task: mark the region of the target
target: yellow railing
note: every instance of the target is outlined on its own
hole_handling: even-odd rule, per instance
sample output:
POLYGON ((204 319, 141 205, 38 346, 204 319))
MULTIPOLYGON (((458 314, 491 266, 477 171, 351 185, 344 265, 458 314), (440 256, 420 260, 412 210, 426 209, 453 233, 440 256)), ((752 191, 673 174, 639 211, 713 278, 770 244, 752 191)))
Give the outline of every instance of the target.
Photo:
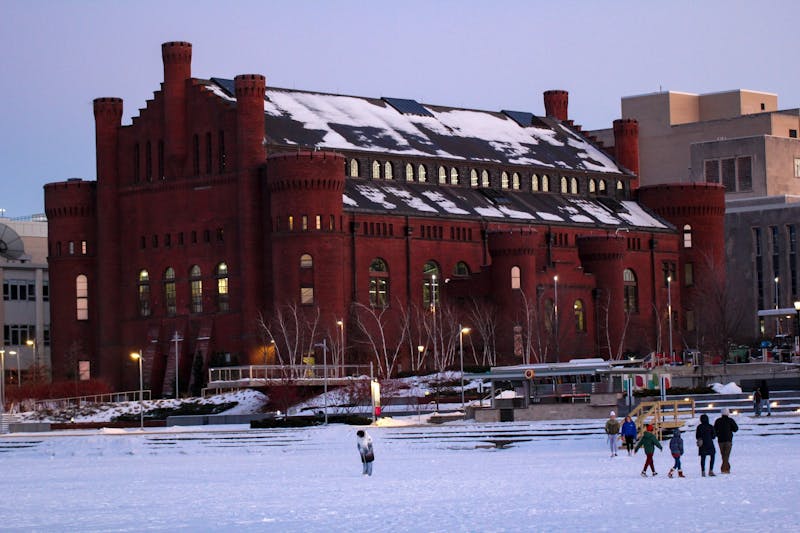
POLYGON ((686 398, 688 399, 674 400, 641 402, 630 414, 631 417, 635 422, 637 429, 637 437, 641 436, 644 427, 648 424, 653 424, 656 436, 661 440, 663 429, 671 429, 683 426, 684 422, 679 416, 687 413, 679 413, 679 406, 691 406, 691 418, 695 417, 695 400, 686 398))

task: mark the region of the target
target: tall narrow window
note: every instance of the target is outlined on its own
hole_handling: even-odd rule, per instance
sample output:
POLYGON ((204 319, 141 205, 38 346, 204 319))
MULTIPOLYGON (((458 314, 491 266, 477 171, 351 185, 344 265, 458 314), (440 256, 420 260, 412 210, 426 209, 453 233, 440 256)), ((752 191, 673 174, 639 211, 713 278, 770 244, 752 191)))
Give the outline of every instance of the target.
POLYGON ((433 261, 427 261, 423 267, 423 305, 430 307, 433 311, 440 301, 440 285, 443 280, 441 280, 439 266, 433 261))
POLYGON ((229 310, 229 295, 228 272, 228 268, 225 262, 221 262, 216 269, 217 293, 217 302, 219 311, 224 312, 229 310))
POLYGON ((515 172, 512 175, 512 189, 515 190, 519 190, 520 188, 520 177, 519 173, 515 172))
POLYGON ((692 226, 686 223, 683 227, 683 247, 688 249, 692 247, 692 226))
POLYGON ((735 158, 725 158, 721 162, 722 183, 727 192, 736 192, 736 173, 735 158))
POLYGON ((486 170, 482 170, 481 173, 481 186, 487 189, 490 185, 490 179, 489 172, 486 170))
POLYGON ((164 146, 164 141, 159 139, 158 144, 158 160, 157 158, 158 166, 158 171, 157 178, 160 180, 165 179, 164 146))
POLYGON ((388 180, 392 180, 394 177, 394 171, 393 173, 394 168, 392 163, 388 161, 384 163, 384 179, 388 180))
POLYGON ((140 146, 138 142, 134 144, 133 167, 133 174, 134 182, 138 183, 140 180, 140 146))
POLYGON ((598 192, 603 195, 605 195, 607 191, 607 185, 605 180, 604 179, 600 179, 598 183, 598 192))
POLYGON ((472 188, 478 187, 479 183, 479 179, 477 170, 475 169, 471 169, 470 172, 470 187, 474 187, 472 188))
POLYGON ((510 271, 511 289, 521 289, 521 269, 517 266, 513 266, 510 271))
POLYGON ((352 177, 358 177, 359 175, 359 164, 357 159, 354 158, 349 161, 349 176, 352 177))
POLYGON ((542 192, 549 192, 550 190, 550 181, 549 176, 545 174, 545 175, 542 176, 541 184, 541 188, 542 192))
POLYGON ((719 160, 708 160, 704 162, 704 176, 707 183, 720 183, 719 160))
POLYGON ((225 141, 224 130, 220 130, 218 136, 218 169, 220 174, 224 173, 226 169, 226 160, 225 141))
POLYGON ((413 182, 414 180, 414 174, 413 165, 409 163, 406 163, 405 168, 405 180, 408 182, 413 182))
POLYGON ((372 179, 376 180, 381 178, 380 177, 380 163, 376 160, 374 160, 372 164, 372 179))
POLYGON ((443 166, 439 166, 438 169, 438 183, 441 184, 446 184, 447 182, 447 175, 446 168, 443 166))
POLYGON ((579 191, 578 182, 577 178, 573 176, 570 180, 570 193, 574 195, 577 195, 579 191))
POLYGON ((588 184, 588 191, 591 195, 596 193, 596 183, 595 179, 591 178, 590 177, 588 184))
POLYGON ((313 267, 314 265, 312 256, 309 254, 302 254, 300 257, 300 303, 303 305, 312 305, 314 302, 314 284, 313 267))
POLYGON ((738 191, 752 191, 752 161, 750 156, 737 158, 737 175, 738 191))
POLYGON ((533 174, 531 178, 531 191, 536 192, 540 191, 540 185, 539 178, 537 174, 533 174))
POLYGON ((139 272, 138 279, 138 297, 139 315, 142 317, 147 317, 151 315, 150 296, 150 280, 148 271, 143 269, 139 272))
POLYGON ((684 264, 684 285, 688 287, 694 285, 694 280, 693 278, 694 274, 693 263, 689 262, 684 264))
POLYGON ((206 174, 211 174, 213 167, 213 157, 212 136, 211 132, 207 132, 205 137, 206 151, 206 168, 205 170, 206 174))
POLYGON ((166 313, 169 316, 173 316, 177 314, 176 293, 176 288, 175 271, 172 267, 168 267, 165 271, 164 276, 164 294, 166 313))
POLYGON ((203 300, 202 277, 200 266, 195 265, 191 267, 189 276, 191 301, 191 313, 203 313, 203 300))
POLYGON ((631 269, 625 269, 623 273, 624 293, 624 308, 626 312, 633 313, 638 313, 638 287, 636 275, 631 269))
POLYGON ((374 307, 387 307, 389 302, 389 274, 387 264, 383 259, 376 258, 370 263, 369 272, 369 297, 370 305, 374 307))
POLYGON ((302 254, 300 258, 300 268, 303 269, 308 269, 313 268, 313 259, 311 255, 309 254, 302 254))
POLYGON ((199 137, 196 133, 193 136, 193 175, 198 176, 200 172, 200 144, 199 137))
POLYGON ((86 275, 81 274, 76 277, 76 320, 88 320, 88 280, 86 275))
POLYGON ((427 170, 425 166, 425 165, 420 164, 418 168, 418 179, 419 183, 423 183, 427 182, 427 170))
POLYGON ((450 172, 450 184, 453 185, 459 185, 460 183, 460 178, 458 169, 455 167, 451 167, 450 172))
POLYGON ((456 263, 453 272, 454 276, 461 277, 467 277, 470 275, 470 271, 469 267, 466 262, 460 261, 456 263))
POLYGON ((560 192, 563 194, 567 194, 569 190, 567 177, 563 176, 560 179, 560 192))
POLYGON ((145 176, 148 182, 152 180, 152 155, 151 142, 147 141, 145 149, 145 176))
POLYGON ((501 171, 501 188, 504 189, 508 189, 509 187, 509 177, 507 172, 503 171, 502 173, 501 171))
POLYGON ((573 308, 575 323, 575 328, 577 332, 585 332, 586 330, 585 314, 583 301, 579 299, 574 301, 573 308))

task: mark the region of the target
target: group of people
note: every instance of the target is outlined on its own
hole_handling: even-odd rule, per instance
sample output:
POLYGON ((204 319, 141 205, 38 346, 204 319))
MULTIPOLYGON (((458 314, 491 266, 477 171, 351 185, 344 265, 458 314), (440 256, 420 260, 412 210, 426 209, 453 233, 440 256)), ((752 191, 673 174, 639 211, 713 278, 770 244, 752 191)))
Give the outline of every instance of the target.
POLYGON ((762 380, 760 386, 754 389, 753 400, 755 416, 760 417, 763 408, 767 411, 767 416, 771 416, 770 394, 766 380, 762 380))
MULTIPOLYGON (((706 460, 709 459, 708 476, 716 476, 713 472, 716 452, 713 439, 717 440, 722 458, 721 473, 729 475, 731 468, 729 460, 732 447, 733 433, 738 432, 738 425, 730 416, 729 410, 725 408, 718 419, 711 425, 707 414, 702 414, 695 435, 701 467, 701 476, 706 477, 706 460)), ((653 456, 656 447, 663 451, 662 444, 653 432, 654 428, 652 424, 647 424, 646 429, 639 440, 634 444, 637 434, 636 426, 630 416, 626 416, 624 421, 621 425, 613 410, 605 426, 612 458, 617 456, 617 443, 620 437, 624 440, 628 455, 633 455, 642 447, 646 456, 645 462, 641 475, 646 478, 648 466, 653 477, 657 475, 654 465, 653 456)), ((674 463, 668 474, 671 479, 677 471, 678 477, 685 477, 682 470, 681 458, 684 453, 684 445, 680 428, 675 428, 668 444, 674 463)))

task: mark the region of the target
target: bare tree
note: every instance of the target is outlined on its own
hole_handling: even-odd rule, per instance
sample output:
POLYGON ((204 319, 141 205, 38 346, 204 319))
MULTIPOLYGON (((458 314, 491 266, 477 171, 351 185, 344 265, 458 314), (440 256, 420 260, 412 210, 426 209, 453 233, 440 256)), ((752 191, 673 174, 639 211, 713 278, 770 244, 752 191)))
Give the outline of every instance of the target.
POLYGON ((467 314, 472 326, 482 341, 482 348, 480 361, 475 356, 475 363, 484 366, 488 365, 492 366, 497 364, 496 357, 496 333, 498 312, 496 307, 493 303, 486 300, 473 297, 470 299, 467 314))
POLYGON ((267 322, 260 313, 258 319, 258 326, 265 350, 270 340, 275 340, 274 347, 279 365, 299 366, 307 354, 314 353, 314 346, 318 332, 320 313, 318 306, 308 312, 300 308, 297 302, 290 302, 276 308, 273 318, 267 322))
POLYGON ((357 302, 353 304, 355 309, 355 323, 362 334, 374 357, 378 368, 378 376, 387 377, 391 376, 392 372, 409 333, 410 322, 409 315, 398 300, 397 305, 400 313, 391 313, 388 307, 378 307, 365 305, 357 302), (401 320, 397 338, 391 341, 387 337, 387 331, 390 325, 390 319, 395 318, 399 314, 401 320))
POLYGON ((621 360, 624 353, 624 350, 631 318, 631 309, 624 309, 624 323, 617 343, 615 345, 611 337, 610 322, 611 294, 606 290, 606 300, 604 305, 599 305, 599 311, 603 313, 603 317, 598 317, 598 324, 603 324, 603 336, 605 340, 605 345, 599 348, 606 349, 610 360, 621 360))

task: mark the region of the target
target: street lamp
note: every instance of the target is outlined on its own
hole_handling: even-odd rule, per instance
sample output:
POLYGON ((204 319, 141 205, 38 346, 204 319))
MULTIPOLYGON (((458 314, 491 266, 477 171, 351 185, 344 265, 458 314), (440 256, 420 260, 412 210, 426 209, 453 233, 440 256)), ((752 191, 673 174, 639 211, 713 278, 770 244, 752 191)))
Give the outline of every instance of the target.
POLYGON ((328 423, 328 410, 327 397, 328 387, 327 364, 327 339, 323 339, 324 342, 315 344, 316 347, 323 347, 323 371, 324 393, 324 422, 326 426, 328 423))
POLYGON ((795 339, 795 349, 796 355, 800 355, 800 301, 794 301, 794 307, 796 311, 796 316, 795 339))
MULTIPOLYGON (((776 310, 779 309, 779 283, 780 279, 777 275, 774 279, 775 291, 775 299, 774 301, 776 310)), ((776 313, 776 328, 775 333, 776 335, 780 334, 780 318, 776 313)))
POLYGON ((672 310, 671 295, 671 285, 672 279, 671 275, 667 277, 668 297, 668 310, 669 332, 669 361, 672 362, 673 352, 672 310))
POLYGON ((134 352, 130 354, 131 359, 138 361, 139 376, 140 386, 139 395, 140 417, 140 429, 143 430, 143 419, 144 415, 143 400, 143 381, 142 358, 142 352, 140 349, 138 352, 134 352))
POLYGON ((344 323, 342 319, 337 320, 336 324, 339 328, 340 332, 340 363, 342 371, 340 376, 344 376, 345 355, 344 336, 344 323))
POLYGON ((470 328, 462 327, 459 323, 459 341, 460 359, 461 381, 461 408, 463 412, 465 405, 464 378, 464 369, 463 346, 463 335, 470 332, 470 328))
MULTIPOLYGON (((422 360, 423 354, 425 350, 425 346, 421 345, 417 346, 418 355, 417 364, 417 368, 421 368, 422 364, 422 360)), ((414 370, 413 367, 412 370, 414 370)))
POLYGON ((0 413, 5 413, 5 365, 4 361, 5 351, 4 349, 0 349, 0 409, 0 413))
POLYGON ((32 364, 34 371, 38 373, 37 366, 37 349, 35 340, 31 339, 26 340, 26 345, 33 347, 32 348, 33 363, 32 364))
POLYGON ((558 301, 558 275, 553 275, 554 287, 554 327, 555 339, 556 359, 556 363, 560 363, 559 344, 559 324, 558 301))
POLYGON ((437 286, 436 275, 434 274, 431 278, 431 307, 432 315, 433 333, 434 364, 438 365, 437 358, 437 343, 438 345, 436 334, 436 292, 437 286))
POLYGON ((13 350, 8 352, 9 355, 13 355, 16 356, 17 369, 18 377, 18 387, 22 386, 21 385, 21 369, 20 364, 19 353, 13 350))
POLYGON ((178 400, 179 396, 179 344, 183 339, 176 330, 171 340, 175 343, 175 399, 178 400))

